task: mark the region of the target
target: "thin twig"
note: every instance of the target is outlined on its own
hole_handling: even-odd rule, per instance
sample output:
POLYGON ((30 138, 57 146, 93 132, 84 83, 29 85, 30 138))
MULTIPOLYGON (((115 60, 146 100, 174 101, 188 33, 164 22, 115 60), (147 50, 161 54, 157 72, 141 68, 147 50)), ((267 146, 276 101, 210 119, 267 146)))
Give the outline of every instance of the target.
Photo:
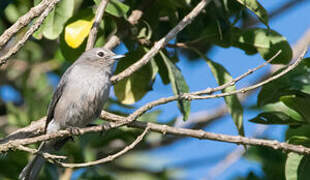
MULTIPOLYGON (((198 91, 190 93, 186 93, 182 95, 172 96, 164 98, 161 98, 157 100, 148 103, 141 107, 131 114, 129 115, 127 119, 128 123, 135 120, 136 119, 147 111, 151 109, 156 106, 168 103, 174 101, 179 100, 183 100, 183 99, 191 101, 193 100, 204 99, 218 98, 221 97, 228 96, 240 93, 244 93, 262 86, 274 80, 279 78, 294 69, 302 60, 306 52, 306 49, 297 61, 287 67, 286 69, 279 73, 261 82, 245 88, 241 88, 241 89, 229 92, 226 92, 218 94, 202 96, 195 95, 195 93, 199 92, 201 91, 198 91)), ((217 90, 221 90, 227 87, 225 86, 220 87, 222 88, 216 88, 217 90)), ((213 92, 212 88, 210 91, 213 92)))
MULTIPOLYGON (((188 120, 184 122, 182 117, 179 117, 177 121, 176 122, 176 127, 193 127, 194 129, 201 128, 208 124, 212 123, 215 120, 227 114, 228 112, 227 107, 224 103, 217 108, 215 108, 211 110, 207 110, 194 113, 191 114, 188 120)), ((291 62, 294 62, 300 55, 304 50, 304 49, 308 47, 310 40, 310 29, 309 29, 304 32, 304 33, 299 39, 293 46, 293 57, 291 62)), ((256 82, 252 83, 255 84, 262 81, 266 79, 274 72, 278 70, 279 70, 280 66, 271 66, 270 70, 256 81, 256 82)), ((240 94, 239 99, 241 101, 245 99, 252 93, 248 93, 253 91, 247 91, 249 92, 245 94, 240 94)), ((182 49, 184 44, 187 46, 185 48, 190 48, 186 45, 189 43, 176 43, 178 48, 180 44, 181 44, 182 49)))
POLYGON ((105 163, 110 162, 121 156, 134 148, 137 144, 141 142, 149 130, 151 128, 146 127, 142 134, 137 137, 134 142, 133 142, 129 145, 124 148, 120 151, 112 155, 108 156, 104 158, 89 162, 83 163, 63 163, 58 161, 55 163, 63 167, 71 168, 75 168, 88 167, 96 165, 105 163))
POLYGON ((43 13, 41 14, 37 20, 29 29, 22 38, 22 39, 17 42, 5 55, 0 57, 0 67, 7 62, 8 58, 9 58, 19 50, 25 43, 28 39, 40 26, 49 13, 60 0, 52 0, 45 9, 43 13))
POLYGON ((38 16, 47 8, 49 4, 57 3, 56 0, 51 0, 53 1, 48 0, 44 0, 36 6, 30 9, 26 14, 22 16, 9 28, 0 36, 0 48, 7 43, 12 36, 17 33, 20 29, 29 24, 31 20, 38 16))
POLYGON ((28 152, 32 154, 39 154, 45 158, 45 159, 49 159, 53 160, 60 159, 64 160, 68 158, 66 156, 62 156, 50 154, 45 152, 41 152, 35 149, 34 149, 20 145, 15 147, 17 148, 16 149, 23 151, 28 152))
POLYGON ((187 15, 165 36, 162 39, 155 43, 153 47, 139 60, 137 62, 130 66, 120 73, 111 77, 111 83, 115 83, 120 80, 130 76, 131 74, 135 72, 143 66, 147 64, 151 59, 153 57, 160 51, 160 49, 164 47, 171 39, 175 38, 177 34, 189 24, 193 21, 193 20, 204 8, 210 1, 211 0, 203 0, 187 15))
MULTIPOLYGON (((282 50, 279 50, 275 55, 268 60, 262 64, 252 69, 250 69, 246 72, 234 79, 229 82, 226 83, 215 88, 208 88, 204 90, 198 91, 192 94, 196 95, 209 94, 210 94, 217 91, 222 90, 228 87, 235 85, 235 83, 246 77, 254 72, 267 65, 273 60, 281 54, 282 50)), ((207 60, 208 60, 207 57, 197 50, 195 50, 201 57, 207 60)))
POLYGON ((110 0, 102 0, 96 11, 96 14, 94 23, 93 23, 91 31, 90 31, 86 47, 86 50, 88 50, 94 47, 95 42, 98 30, 99 25, 102 20, 105 9, 106 8, 109 1, 110 0))

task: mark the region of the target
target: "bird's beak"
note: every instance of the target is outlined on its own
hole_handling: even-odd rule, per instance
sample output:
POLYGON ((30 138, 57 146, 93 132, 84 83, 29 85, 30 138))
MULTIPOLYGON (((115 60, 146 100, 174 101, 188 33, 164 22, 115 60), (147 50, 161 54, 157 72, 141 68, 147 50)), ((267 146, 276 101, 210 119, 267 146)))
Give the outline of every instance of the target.
POLYGON ((121 58, 125 57, 125 55, 115 55, 110 58, 117 60, 121 58))

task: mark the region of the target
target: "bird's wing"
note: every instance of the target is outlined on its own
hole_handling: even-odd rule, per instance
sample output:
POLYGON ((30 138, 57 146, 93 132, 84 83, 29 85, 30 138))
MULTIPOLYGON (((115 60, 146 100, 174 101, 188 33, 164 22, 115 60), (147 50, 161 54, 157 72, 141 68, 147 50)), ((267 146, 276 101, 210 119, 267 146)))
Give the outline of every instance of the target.
POLYGON ((54 111, 58 102, 62 95, 67 83, 68 75, 72 69, 72 65, 63 75, 53 95, 52 100, 49 105, 48 110, 48 112, 44 131, 46 132, 49 123, 54 117, 54 111))

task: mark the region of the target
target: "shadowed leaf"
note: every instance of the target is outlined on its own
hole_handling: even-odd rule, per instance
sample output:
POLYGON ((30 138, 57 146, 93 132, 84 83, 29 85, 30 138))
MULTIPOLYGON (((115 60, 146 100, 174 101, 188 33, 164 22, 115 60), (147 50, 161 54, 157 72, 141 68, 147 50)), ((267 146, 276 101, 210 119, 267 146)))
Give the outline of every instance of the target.
POLYGON ((254 13, 259 19, 259 20, 267 26, 268 26, 268 14, 264 7, 256 0, 235 0, 246 7, 254 13))
MULTIPOLYGON (((229 111, 232 117, 240 135, 244 135, 243 120, 243 108, 237 96, 238 95, 233 95, 229 96, 225 96, 224 99, 227 105, 229 111)), ((229 82, 233 79, 226 69, 220 64, 216 63, 217 62, 212 61, 204 55, 199 52, 200 51, 194 50, 206 61, 210 68, 212 73, 216 80, 219 85, 221 85, 229 82)), ((235 86, 231 86, 221 91, 224 92, 229 92, 234 91, 236 90, 235 86)))
MULTIPOLYGON (((168 74, 171 84, 173 92, 175 95, 179 95, 190 92, 189 91, 189 88, 181 72, 176 66, 177 65, 173 64, 171 60, 161 51, 160 50, 160 54, 162 58, 165 63, 168 70, 168 74)), ((179 101, 178 102, 178 106, 180 110, 183 115, 183 119, 186 120, 187 120, 190 112, 190 102, 186 100, 181 100, 179 101)))

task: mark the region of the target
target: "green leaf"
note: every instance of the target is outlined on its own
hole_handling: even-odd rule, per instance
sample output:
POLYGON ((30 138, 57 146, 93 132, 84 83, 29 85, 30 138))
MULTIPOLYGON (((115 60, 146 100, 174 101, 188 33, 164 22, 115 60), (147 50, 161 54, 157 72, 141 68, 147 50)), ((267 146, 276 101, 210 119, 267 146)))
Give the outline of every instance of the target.
POLYGON ((4 9, 4 13, 7 19, 10 23, 13 23, 17 21, 17 20, 20 16, 21 15, 19 11, 18 10, 18 9, 15 4, 10 4, 4 9))
POLYGON ((74 5, 74 0, 61 0, 56 6, 49 14, 46 18, 41 26, 37 31, 35 35, 36 38, 40 38, 41 34, 40 33, 41 31, 45 38, 53 40, 59 37, 59 36, 63 30, 65 24, 69 18, 73 15, 74 5))
POLYGON ((298 176, 298 169, 302 159, 305 156, 294 153, 292 153, 292 152, 288 154, 285 167, 285 172, 286 180, 295 180, 299 179, 298 176))
POLYGON ((157 110, 143 114, 140 118, 139 116, 138 121, 149 122, 157 122, 157 120, 158 116, 163 112, 160 110, 157 110))
MULTIPOLYGON (((284 171, 285 167, 284 168, 285 160, 285 155, 284 153, 280 151, 276 151, 273 149, 265 147, 251 146, 246 152, 245 157, 251 161, 255 160, 255 161, 260 163, 260 165, 264 172, 264 177, 258 178, 261 180, 283 180, 285 179, 284 175, 284 171)), ((247 179, 250 180, 254 180, 252 179, 247 179)))
MULTIPOLYGON (((244 135, 243 120, 243 108, 237 96, 238 95, 233 95, 229 96, 225 96, 224 99, 228 107, 228 109, 234 121, 240 135, 244 135)), ((210 68, 212 73, 219 85, 221 85, 229 82, 233 79, 231 76, 223 66, 219 64, 208 59, 207 62, 210 68)), ((235 86, 231 86, 222 90, 223 93, 228 92, 234 91, 236 90, 235 86)))
POLYGON ((298 125, 302 123, 303 122, 297 121, 286 114, 282 112, 278 112, 274 111, 276 112, 265 112, 261 113, 257 116, 255 118, 248 120, 255 123, 266 124, 281 124, 298 125))
POLYGON ((310 171, 307 170, 310 168, 310 160, 309 156, 306 156, 291 152, 292 153, 289 153, 286 161, 285 172, 286 180, 308 180, 310 176, 310 171))
POLYGON ((152 29, 150 25, 147 21, 143 21, 143 27, 141 27, 139 32, 137 36, 138 39, 145 39, 150 40, 152 36, 152 29))
POLYGON ((234 43, 238 43, 241 47, 243 43, 244 45, 242 46, 252 46, 257 49, 257 50, 260 54, 265 60, 268 60, 281 50, 281 53, 270 63, 275 64, 286 64, 290 62, 292 58, 292 50, 290 46, 285 37, 284 37, 275 31, 268 29, 255 28, 253 29, 249 29, 241 33, 239 31, 239 37, 236 38, 236 42, 234 43))
POLYGON ((282 102, 280 100, 280 102, 268 104, 262 107, 263 110, 267 112, 281 112, 285 114, 291 118, 295 120, 295 123, 300 124, 305 122, 303 118, 299 113, 294 110, 290 108, 282 102))
POLYGON ((310 96, 308 95, 301 96, 293 95, 288 95, 286 96, 282 96, 280 99, 285 105, 299 113, 303 118, 306 122, 310 123, 310 113, 309 109, 310 105, 310 96))
MULTIPOLYGON (((229 96, 225 96, 224 99, 227 105, 229 111, 232 117, 240 135, 244 135, 243 120, 243 108, 237 96, 238 95, 233 95, 229 96)), ((220 64, 216 63, 217 62, 212 61, 200 52, 196 50, 195 51, 206 61, 210 68, 212 73, 216 80, 219 85, 221 85, 229 82, 233 80, 233 79, 226 69, 220 64)), ((234 91, 236 90, 235 86, 231 86, 222 90, 223 93, 228 92, 234 91)))
POLYGON ((297 136, 301 136, 310 137, 310 125, 306 124, 304 125, 296 127, 292 126, 291 126, 287 129, 285 138, 287 139, 285 140, 288 140, 293 137, 297 136))
POLYGON ((268 28, 268 14, 264 7, 256 0, 235 0, 238 2, 243 5, 250 10, 258 17, 260 21, 266 25, 268 28))
POLYGON ((233 27, 231 31, 232 41, 232 45, 241 49, 245 51, 246 54, 251 55, 256 54, 257 52, 257 47, 255 46, 259 46, 254 44, 256 43, 252 41, 254 40, 250 40, 247 38, 253 39, 253 35, 250 37, 244 36, 244 31, 236 27, 233 27), (247 41, 251 42, 253 43, 248 43, 247 41))
POLYGON ((170 79, 169 78, 167 66, 166 67, 164 60, 160 57, 162 56, 156 55, 155 58, 155 62, 158 68, 158 72, 162 81, 162 83, 166 85, 170 83, 170 79))
MULTIPOLYGON (((310 58, 307 58, 303 60, 301 64, 292 71, 281 77, 263 86, 260 92, 259 93, 257 102, 258 106, 262 106, 266 104, 273 103, 279 101, 280 97, 285 95, 298 94, 310 94, 310 58)), ((284 68, 274 73, 274 75, 284 70, 284 68)))
MULTIPOLYGON (((165 63, 168 70, 168 74, 171 84, 173 92, 175 95, 179 95, 190 92, 189 91, 189 88, 181 72, 177 67, 176 65, 172 63, 168 56, 167 56, 161 51, 160 50, 160 54, 162 58, 165 63)), ((183 115, 183 120, 187 120, 189 116, 190 112, 190 102, 186 100, 181 100, 179 101, 178 102, 178 106, 180 110, 183 115)))
POLYGON ((293 136, 288 139, 288 143, 298 145, 302 145, 308 147, 310 147, 310 139, 308 137, 304 136, 293 136))
MULTIPOLYGON (((148 63, 148 64, 144 66, 136 72, 131 75, 131 76, 122 80, 115 85, 114 86, 114 91, 116 96, 122 104, 132 104, 138 101, 151 89, 153 81, 153 68, 151 63, 148 63)), ((124 57, 118 64, 115 73, 116 74, 124 70, 128 67, 134 63, 146 53, 146 50, 141 47, 140 47, 135 51, 131 52, 124 57)))
MULTIPOLYGON (((128 12, 130 8, 125 4, 117 0, 110 0, 110 1, 107 6, 105 10, 105 12, 106 12, 114 16, 119 17, 125 17, 127 16, 127 12, 128 12)), ((102 0, 94 0, 94 3, 95 1, 96 5, 99 5, 101 1, 102 0)))

